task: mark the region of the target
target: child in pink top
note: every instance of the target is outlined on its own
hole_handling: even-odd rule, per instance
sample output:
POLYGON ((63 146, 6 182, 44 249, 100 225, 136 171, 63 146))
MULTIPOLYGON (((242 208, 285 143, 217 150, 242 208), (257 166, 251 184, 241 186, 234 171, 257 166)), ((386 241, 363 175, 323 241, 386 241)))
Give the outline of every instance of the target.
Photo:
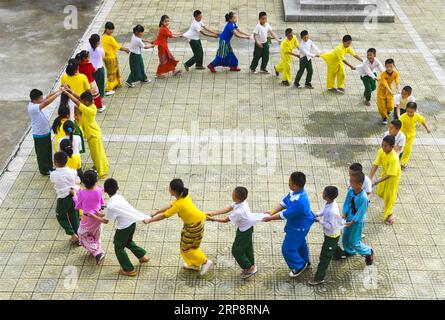
POLYGON ((97 171, 89 170, 84 173, 84 178, 83 182, 86 188, 78 191, 73 198, 77 209, 83 210, 83 214, 78 231, 79 243, 95 257, 97 265, 103 260, 105 254, 101 248, 101 243, 100 238, 102 226, 100 218, 104 216, 102 211, 102 207, 104 204, 103 196, 104 190, 102 186, 96 186, 98 179, 97 171))

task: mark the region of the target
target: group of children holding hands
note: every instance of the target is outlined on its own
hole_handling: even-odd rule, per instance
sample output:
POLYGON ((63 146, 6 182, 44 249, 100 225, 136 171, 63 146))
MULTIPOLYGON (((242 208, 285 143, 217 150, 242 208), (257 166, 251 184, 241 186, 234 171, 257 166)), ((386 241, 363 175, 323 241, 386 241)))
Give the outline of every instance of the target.
POLYGON ((270 35, 281 45, 281 62, 273 68, 277 76, 281 73, 283 85, 290 86, 292 55, 300 59, 299 70, 294 81, 295 87, 301 87, 300 82, 305 70, 307 74, 304 86, 312 89, 312 58, 321 57, 327 64, 327 86, 329 91, 345 93, 345 65, 359 71, 364 87, 365 104, 369 106, 372 92, 377 89, 377 103, 382 122, 387 124, 392 111, 394 120, 389 123, 369 176, 365 176, 361 164, 355 163, 349 167, 349 186, 341 213, 337 205, 338 189, 331 185, 323 190, 323 198, 326 202, 322 210, 314 215, 311 209, 309 199, 305 190, 306 178, 302 172, 293 172, 289 179, 290 191, 276 207, 261 214, 252 213, 247 202, 248 190, 238 185, 232 192, 233 204, 217 211, 205 213, 195 206, 181 179, 175 179, 170 182, 169 191, 174 200, 171 204, 146 216, 131 206, 118 192, 118 182, 112 178, 105 180, 103 187, 98 185, 98 179, 105 178, 109 169, 100 127, 96 121, 96 114, 106 109, 101 99, 121 85, 121 81, 116 51, 130 52, 130 72, 126 84, 133 88, 136 82, 149 82, 140 50, 158 47, 159 61, 156 76, 162 79, 168 71, 178 76, 177 62, 168 48, 168 38, 187 37, 194 55, 183 66, 188 71, 194 64, 198 70, 203 70, 203 53, 200 34, 220 39, 216 58, 207 67, 213 73, 218 66, 229 67, 231 71, 239 71, 238 62, 230 42, 233 35, 249 40, 250 36, 237 27, 237 17, 233 12, 227 13, 225 30, 218 34, 203 24, 201 11, 195 10, 191 28, 184 34, 169 31, 170 17, 162 16, 158 35, 155 41, 143 40, 144 28, 141 24, 134 27, 130 47, 126 48, 117 43, 113 36, 114 24, 107 21, 102 39, 96 33, 89 38, 90 49, 81 51, 75 58, 68 61, 66 72, 62 77, 60 89, 46 97, 37 89, 31 90, 28 111, 31 118, 32 131, 40 174, 49 175, 57 194, 56 218, 72 243, 79 244, 92 254, 99 265, 106 255, 101 246, 102 225, 115 220, 114 250, 121 267, 119 274, 133 277, 137 273, 124 248, 129 249, 142 264, 148 262, 147 252, 132 240, 137 222, 148 224, 168 218, 176 214, 183 220, 184 226, 181 231, 180 252, 185 262, 183 267, 205 274, 213 264, 200 249, 206 220, 220 222, 233 222, 236 227, 236 234, 231 253, 242 270, 241 277, 246 279, 258 272, 254 257, 253 238, 254 225, 261 221, 286 220, 282 254, 290 270, 289 277, 297 277, 311 265, 306 237, 313 223, 317 221, 323 226, 324 238, 318 267, 311 285, 323 283, 331 259, 342 259, 358 254, 364 256, 367 265, 372 265, 375 255, 373 249, 362 243, 362 234, 366 219, 366 214, 373 187, 377 186, 377 195, 384 200, 384 220, 386 224, 394 224, 393 210, 396 202, 401 173, 409 160, 416 133, 416 124, 420 123, 430 132, 424 118, 418 113, 411 87, 406 86, 400 91, 400 78, 392 59, 387 59, 383 66, 376 57, 376 49, 370 48, 365 59, 360 58, 351 47, 352 39, 349 35, 344 36, 342 43, 330 52, 322 53, 309 37, 307 30, 300 32, 301 44, 290 28, 286 29, 284 41, 278 37, 268 23, 266 12, 259 13, 259 22, 254 31, 255 47, 250 69, 255 74, 260 63, 260 73, 268 73, 270 35), (83 172, 80 154, 84 152, 86 139, 95 168, 83 172), (47 106, 59 97, 58 116, 51 126, 47 106), (344 59, 348 53, 363 63, 355 68, 344 59), (383 167, 380 177, 376 178, 377 167, 383 167), (109 196, 106 207, 103 197, 105 193, 109 196), (396 94, 393 82, 400 93, 396 94), (343 249, 338 245, 341 238, 343 249), (229 213, 223 218, 218 216, 229 213))

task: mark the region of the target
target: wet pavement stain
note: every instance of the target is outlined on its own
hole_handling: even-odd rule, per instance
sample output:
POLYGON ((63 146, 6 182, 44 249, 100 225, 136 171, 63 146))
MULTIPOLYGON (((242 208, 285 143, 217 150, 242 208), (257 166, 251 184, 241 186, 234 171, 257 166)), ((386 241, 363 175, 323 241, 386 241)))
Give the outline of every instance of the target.
MULTIPOLYGON (((372 147, 364 145, 343 145, 322 144, 310 145, 310 154, 318 158, 322 158, 327 160, 332 166, 337 167, 345 168, 352 163, 357 161, 357 159, 364 158, 361 156, 372 148, 372 147)), ((375 146, 376 154, 379 146, 375 146)))

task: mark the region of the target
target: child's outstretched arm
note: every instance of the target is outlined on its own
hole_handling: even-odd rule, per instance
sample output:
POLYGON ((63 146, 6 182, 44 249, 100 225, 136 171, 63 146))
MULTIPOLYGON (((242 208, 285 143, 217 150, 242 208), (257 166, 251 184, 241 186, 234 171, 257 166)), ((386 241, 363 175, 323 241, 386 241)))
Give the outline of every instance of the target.
POLYGON ((219 218, 218 218, 211 216, 207 219, 209 220, 217 222, 226 223, 230 221, 230 218, 229 217, 219 218))
POLYGON ((374 165, 371 168, 370 174, 369 177, 373 183, 374 176, 377 170, 378 170, 378 166, 374 165))
POLYGON ((250 37, 251 36, 237 29, 236 29, 234 30, 233 31, 234 35, 239 38, 243 39, 247 39, 247 41, 250 37))
POLYGON ((363 58, 358 55, 356 55, 352 56, 361 62, 363 62, 363 58))
POLYGON ((283 209, 284 211, 284 207, 279 204, 279 205, 274 208, 273 208, 269 210, 265 211, 266 214, 273 215, 282 211, 283 209))
POLYGON ((224 214, 229 212, 233 210, 234 209, 230 206, 229 206, 225 208, 222 208, 224 209, 214 211, 207 213, 207 216, 212 216, 210 217, 214 216, 224 214))
POLYGON ((71 89, 67 89, 65 92, 65 93, 77 107, 78 106, 80 105, 80 101, 79 101, 78 97, 73 96, 75 95, 72 91, 71 89))
POLYGON ((165 207, 151 213, 150 214, 151 217, 154 217, 161 214, 162 213, 163 213, 172 207, 172 205, 168 205, 170 206, 165 207))
POLYGON ((426 122, 422 123, 422 126, 426 129, 427 133, 431 134, 432 132, 431 128, 430 128, 426 122))
POLYGON ((144 223, 147 224, 154 222, 159 221, 166 219, 166 217, 162 214, 158 214, 154 216, 153 215, 151 219, 148 219, 144 220, 144 223))
POLYGON ((356 68, 355 67, 345 60, 343 60, 343 62, 345 65, 349 66, 351 70, 356 70, 356 68))
POLYGON ((208 34, 204 33, 201 30, 201 33, 207 36, 213 37, 217 38, 219 35, 218 33, 212 30, 205 26, 203 26, 203 30, 204 30, 209 33, 208 34))
POLYGON ((60 89, 54 92, 49 93, 48 95, 43 102, 39 104, 40 111, 41 110, 43 109, 52 103, 63 91, 63 90, 61 87, 60 89))
POLYGON ((270 30, 270 33, 275 40, 279 43, 283 40, 279 38, 273 30, 270 30))

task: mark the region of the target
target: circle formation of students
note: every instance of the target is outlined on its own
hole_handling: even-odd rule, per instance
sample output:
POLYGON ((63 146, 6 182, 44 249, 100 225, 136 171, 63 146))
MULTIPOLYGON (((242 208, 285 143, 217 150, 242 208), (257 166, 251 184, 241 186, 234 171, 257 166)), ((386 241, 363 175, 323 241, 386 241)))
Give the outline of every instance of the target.
POLYGON ((366 265, 372 265, 375 258, 375 251, 361 240, 372 188, 377 187, 377 194, 384 202, 383 221, 390 226, 395 222, 393 211, 397 199, 398 187, 402 171, 406 169, 416 134, 416 124, 420 123, 430 132, 424 118, 418 112, 411 86, 400 87, 400 78, 393 59, 387 59, 383 65, 376 57, 376 49, 367 49, 367 57, 363 60, 352 48, 352 36, 345 35, 340 44, 331 51, 322 53, 312 41, 307 30, 300 32, 300 43, 291 28, 286 29, 284 39, 279 38, 268 23, 266 12, 261 12, 252 36, 238 28, 236 14, 232 12, 225 15, 227 24, 221 33, 213 31, 202 22, 202 13, 196 9, 190 29, 182 34, 169 30, 170 19, 166 14, 161 17, 156 40, 144 40, 144 26, 135 25, 129 49, 120 45, 113 36, 114 24, 107 21, 103 35, 93 34, 89 39, 90 47, 68 61, 66 73, 61 77, 61 88, 45 97, 40 90, 33 89, 30 94, 29 112, 39 171, 44 175, 49 175, 57 195, 56 218, 74 245, 81 245, 96 258, 97 265, 106 257, 100 242, 101 225, 115 220, 114 250, 121 267, 118 274, 135 277, 137 273, 125 250, 127 247, 143 263, 149 262, 147 252, 133 241, 136 222, 153 223, 178 214, 185 224, 181 231, 180 252, 184 260, 184 267, 204 275, 213 264, 199 248, 204 234, 205 221, 230 222, 236 224, 236 235, 231 252, 242 270, 240 276, 246 280, 258 272, 254 257, 253 236, 254 225, 260 221, 285 220, 285 235, 282 245, 282 253, 291 277, 298 277, 311 265, 306 237, 313 223, 318 221, 323 227, 325 236, 316 273, 309 284, 316 285, 324 282, 327 269, 332 259, 342 260, 355 255, 364 256, 366 265), (105 110, 102 98, 122 85, 117 56, 118 51, 129 53, 130 74, 124 84, 131 88, 138 82, 149 83, 140 50, 158 47, 159 60, 155 78, 164 78, 170 71, 176 77, 182 72, 176 68, 178 63, 169 50, 168 39, 183 37, 188 39, 193 55, 184 65, 186 72, 195 65, 196 70, 205 70, 200 35, 220 39, 216 57, 207 67, 214 74, 217 67, 229 67, 232 72, 241 71, 230 42, 233 36, 244 39, 254 38, 255 46, 249 72, 256 73, 261 59, 260 73, 268 74, 269 48, 272 37, 281 45, 281 62, 274 67, 275 76, 281 76, 283 86, 290 86, 292 57, 299 57, 299 69, 293 85, 300 89, 303 73, 307 72, 304 88, 312 89, 312 59, 321 57, 327 64, 327 91, 343 95, 345 91, 345 65, 359 72, 364 85, 364 104, 370 106, 372 92, 376 90, 378 111, 384 124, 388 126, 369 175, 365 177, 361 163, 354 163, 349 167, 350 185, 341 212, 336 201, 338 190, 335 186, 327 186, 322 193, 326 202, 322 210, 314 215, 311 209, 309 199, 305 190, 306 176, 301 172, 291 173, 288 184, 290 191, 275 207, 261 214, 252 213, 247 202, 248 190, 239 185, 232 192, 233 203, 220 210, 205 213, 196 207, 181 179, 172 179, 168 190, 175 200, 165 207, 146 215, 133 208, 118 192, 118 182, 112 178, 106 179, 102 187, 98 185, 98 179, 106 177, 109 167, 102 140, 101 128, 96 121, 96 114, 105 110), (82 173, 80 155, 85 152, 85 140, 95 167, 82 173), (60 96, 58 116, 51 125, 46 107, 60 96), (347 53, 362 63, 355 67, 345 60, 347 53), (110 197, 105 207, 103 196, 105 192, 110 197), (376 172, 380 166, 382 174, 377 179, 376 172), (224 218, 217 216, 229 213, 224 218))

